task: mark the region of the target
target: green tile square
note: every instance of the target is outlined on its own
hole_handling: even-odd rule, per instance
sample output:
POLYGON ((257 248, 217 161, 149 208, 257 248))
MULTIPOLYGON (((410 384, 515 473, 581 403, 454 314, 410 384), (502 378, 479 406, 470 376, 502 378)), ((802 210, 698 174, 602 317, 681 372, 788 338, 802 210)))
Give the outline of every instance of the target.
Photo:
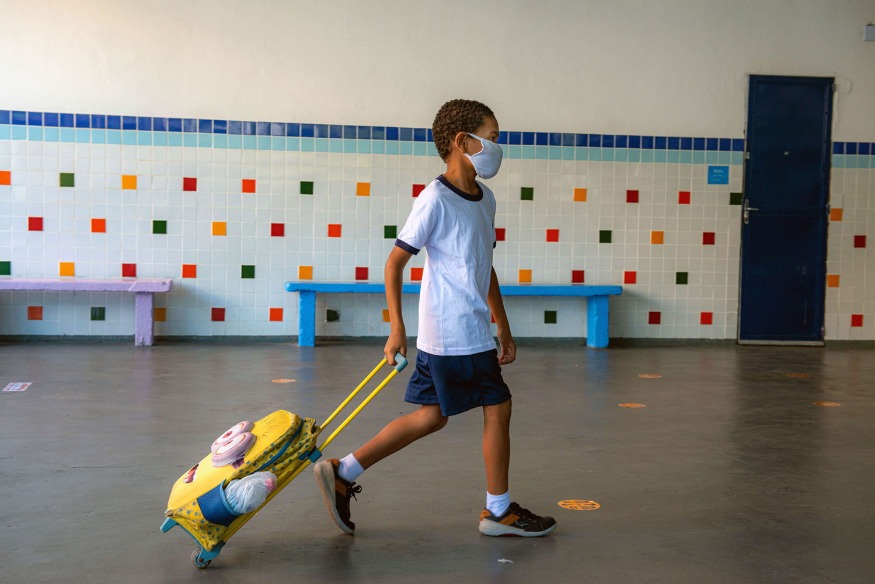
POLYGON ((557 311, 553 310, 544 311, 544 324, 557 324, 557 311))
POLYGON ((105 321, 106 311, 105 307, 91 307, 91 321, 105 321))
POLYGON ((395 239, 397 236, 397 226, 393 225, 384 225, 384 239, 395 239))
POLYGON ((241 278, 246 279, 255 279, 255 265, 241 265, 241 278))
POLYGON ((74 173, 60 173, 59 183, 61 187, 74 187, 75 185, 74 173))
POLYGON ((528 201, 532 201, 533 199, 534 191, 533 187, 521 187, 521 200, 528 201))
POLYGON ((612 230, 599 230, 599 243, 612 243, 612 230))
POLYGON ((301 181, 300 186, 300 194, 305 195, 312 195, 314 194, 313 190, 314 184, 312 181, 301 181))
POLYGON ((676 284, 679 285, 687 285, 688 283, 688 272, 677 272, 676 275, 676 284))
POLYGON ((326 320, 329 322, 336 322, 340 320, 340 315, 339 311, 331 309, 326 309, 326 320))
POLYGON ((743 194, 739 192, 730 193, 730 200, 729 205, 742 205, 743 201, 743 194))
POLYGON ((167 220, 153 220, 153 234, 167 234, 167 220))
POLYGON ((0 276, 11 276, 11 261, 0 261, 0 276))

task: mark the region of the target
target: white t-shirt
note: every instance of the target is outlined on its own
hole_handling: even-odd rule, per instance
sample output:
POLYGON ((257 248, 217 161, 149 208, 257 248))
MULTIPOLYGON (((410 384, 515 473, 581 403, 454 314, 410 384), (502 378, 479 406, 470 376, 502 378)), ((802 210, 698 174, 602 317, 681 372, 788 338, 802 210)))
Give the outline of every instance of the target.
POLYGON ((496 208, 494 193, 481 183, 477 183, 481 193, 475 196, 459 191, 440 175, 420 193, 406 222, 396 240, 396 245, 415 255, 424 248, 427 252, 419 303, 417 348, 433 355, 468 355, 495 349, 496 344, 490 330, 490 313, 487 302, 495 241, 494 220, 496 208))

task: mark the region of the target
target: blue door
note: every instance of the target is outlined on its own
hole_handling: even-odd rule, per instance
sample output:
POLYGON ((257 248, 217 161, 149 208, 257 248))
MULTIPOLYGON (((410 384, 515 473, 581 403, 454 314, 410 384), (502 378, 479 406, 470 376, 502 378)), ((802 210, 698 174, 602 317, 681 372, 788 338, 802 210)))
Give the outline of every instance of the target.
POLYGON ((823 344, 831 132, 833 78, 750 76, 742 217, 740 302, 739 311, 739 342, 743 344, 823 344))

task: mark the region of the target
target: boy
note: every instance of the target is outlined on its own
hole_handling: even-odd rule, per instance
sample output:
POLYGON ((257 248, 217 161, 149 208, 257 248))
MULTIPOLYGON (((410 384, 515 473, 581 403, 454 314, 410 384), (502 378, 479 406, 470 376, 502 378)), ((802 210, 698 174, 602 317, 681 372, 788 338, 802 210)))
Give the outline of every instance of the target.
POLYGON ((494 218, 496 205, 493 193, 474 177, 492 178, 501 166, 502 150, 497 144, 499 127, 493 112, 480 102, 454 99, 441 107, 434 120, 433 137, 439 154, 446 163, 446 172, 433 181, 417 198, 384 268, 391 331, 383 352, 392 366, 396 352, 407 356, 406 333, 402 316, 401 293, 403 271, 410 258, 424 248, 428 251, 420 297, 416 368, 410 379, 404 401, 421 405, 418 410, 394 420, 362 447, 341 460, 325 460, 314 465, 316 479, 332 519, 345 533, 354 534, 355 525, 350 519, 349 501, 362 489, 354 482, 367 468, 418 439, 444 428, 450 416, 481 406, 484 413, 483 450, 487 483, 487 504, 480 516, 479 531, 486 535, 545 536, 557 526, 554 518, 538 516, 511 501, 508 486, 510 443, 511 394, 501 375, 500 366, 514 362, 516 353, 492 261, 495 243, 494 218), (496 321, 500 356, 490 331, 490 311, 496 321))

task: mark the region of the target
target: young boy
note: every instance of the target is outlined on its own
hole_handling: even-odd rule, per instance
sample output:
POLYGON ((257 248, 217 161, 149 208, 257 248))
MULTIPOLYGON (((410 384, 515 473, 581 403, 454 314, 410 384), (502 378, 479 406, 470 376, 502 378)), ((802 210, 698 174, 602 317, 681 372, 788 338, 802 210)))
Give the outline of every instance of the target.
POLYGON ((434 120, 433 137, 440 156, 446 163, 446 171, 420 193, 385 265, 386 294, 392 330, 383 351, 389 364, 394 365, 396 352, 406 356, 407 348, 401 301, 402 273, 410 258, 424 248, 427 255, 420 297, 416 368, 409 381, 405 401, 420 405, 420 409, 394 420, 366 444, 341 460, 325 460, 314 465, 314 474, 331 517, 342 531, 352 535, 356 526, 350 519, 350 501, 362 488, 354 482, 368 467, 415 441, 444 427, 449 417, 480 406, 484 413, 483 448, 487 486, 486 508, 480 514, 479 531, 485 535, 544 536, 557 527, 554 518, 536 515, 511 501, 508 486, 510 443, 511 394, 501 375, 500 366, 514 362, 516 351, 492 263, 495 242, 494 223, 496 203, 492 191, 474 178, 492 178, 501 166, 502 150, 497 144, 499 127, 493 112, 480 102, 456 99, 441 106, 434 120), (500 356, 490 331, 490 311, 496 322, 500 356))

